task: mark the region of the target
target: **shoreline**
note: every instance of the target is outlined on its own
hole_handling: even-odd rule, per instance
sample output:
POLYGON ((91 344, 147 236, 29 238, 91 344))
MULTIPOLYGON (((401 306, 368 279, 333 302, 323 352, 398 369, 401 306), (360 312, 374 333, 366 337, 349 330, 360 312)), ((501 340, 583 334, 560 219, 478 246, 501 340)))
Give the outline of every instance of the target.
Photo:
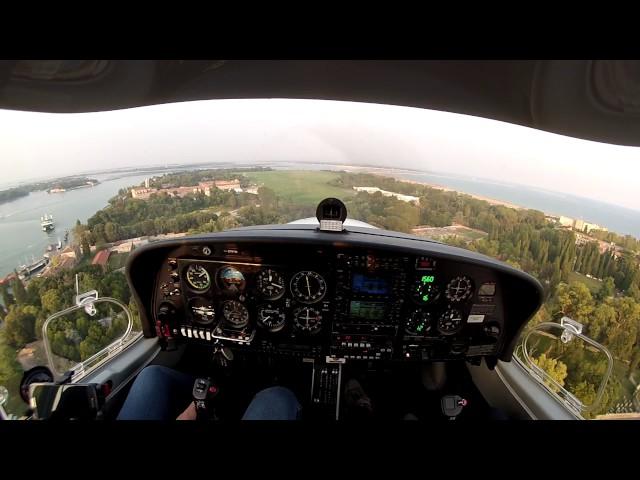
MULTIPOLYGON (((537 210, 507 202, 488 197, 483 196, 460 191, 451 188, 425 182, 422 182, 393 177, 397 180, 405 182, 429 187, 435 189, 448 192, 454 192, 459 194, 468 196, 472 198, 484 201, 492 205, 504 206, 518 210, 537 210)), ((547 212, 542 212, 546 215, 554 215, 547 212)))
MULTIPOLYGON (((425 186, 431 188, 447 192, 453 192, 471 197, 475 199, 481 200, 493 205, 498 205, 520 210, 537 210, 508 202, 480 195, 473 194, 436 184, 425 182, 406 179, 398 176, 398 169, 389 168, 365 167, 342 165, 338 165, 339 168, 349 169, 353 172, 361 172, 381 176, 393 177, 396 180, 412 184, 425 186)), ((547 212, 542 212, 546 215, 558 216, 555 214, 547 212)), ((399 170, 403 172, 412 172, 408 170, 399 170)))
POLYGON ((50 194, 66 193, 66 192, 84 188, 91 188, 95 186, 100 184, 100 182, 95 182, 97 183, 79 185, 77 186, 66 188, 54 188, 47 190, 47 193, 50 194))

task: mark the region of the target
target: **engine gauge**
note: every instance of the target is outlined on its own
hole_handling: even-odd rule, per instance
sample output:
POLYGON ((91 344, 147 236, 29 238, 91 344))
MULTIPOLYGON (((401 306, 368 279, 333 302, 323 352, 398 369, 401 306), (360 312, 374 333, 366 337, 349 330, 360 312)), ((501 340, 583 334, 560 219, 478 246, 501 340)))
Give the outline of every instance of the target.
POLYGON ((205 267, 199 264, 193 263, 195 264, 191 264, 187 267, 185 276, 188 284, 192 289, 199 291, 206 291, 210 287, 211 283, 211 279, 209 274, 205 267))
POLYGON ((436 281, 435 275, 429 274, 425 274, 415 278, 411 288, 411 297, 417 304, 424 305, 431 304, 437 301, 440 296, 440 289, 436 281))
POLYGON ((297 329, 305 333, 314 334, 320 332, 322 325, 322 316, 320 311, 311 307, 300 307, 293 311, 294 319, 294 324, 297 329))
POLYGON ((291 290, 295 299, 301 303, 310 304, 318 302, 325 296, 327 288, 324 278, 319 274, 313 271, 300 271, 293 276, 291 280, 291 290))
POLYGON ((189 301, 188 308, 194 321, 199 324, 204 325, 211 324, 215 319, 215 308, 212 300, 200 297, 196 297, 189 301))
POLYGON ((280 308, 269 303, 258 306, 257 311, 257 322, 259 326, 273 333, 280 331, 285 325, 285 312, 280 308))
POLYGON ((459 302, 467 299, 472 296, 473 290, 473 285, 472 281, 469 277, 465 276, 459 276, 452 279, 448 284, 446 290, 446 295, 447 299, 453 302, 459 302))
POLYGON ((449 308, 439 317, 437 327, 439 332, 445 335, 451 335, 456 333, 462 329, 463 323, 462 315, 457 309, 449 308))
POLYGON ((405 323, 405 332, 410 335, 414 335, 417 336, 424 335, 431 330, 431 313, 423 311, 419 309, 417 309, 410 313, 409 317, 405 323))
POLYGON ((246 285, 246 281, 244 275, 236 268, 229 266, 225 266, 218 271, 218 282, 221 289, 226 293, 233 294, 237 294, 243 291, 246 285))
POLYGON ((249 314, 247 309, 241 302, 234 300, 230 300, 223 302, 222 309, 224 318, 228 325, 234 328, 240 329, 245 327, 248 323, 249 319, 249 314))
POLYGON ((270 300, 276 300, 282 297, 285 292, 285 281, 281 274, 272 269, 268 268, 269 269, 262 270, 258 276, 257 282, 258 290, 265 299, 270 300))

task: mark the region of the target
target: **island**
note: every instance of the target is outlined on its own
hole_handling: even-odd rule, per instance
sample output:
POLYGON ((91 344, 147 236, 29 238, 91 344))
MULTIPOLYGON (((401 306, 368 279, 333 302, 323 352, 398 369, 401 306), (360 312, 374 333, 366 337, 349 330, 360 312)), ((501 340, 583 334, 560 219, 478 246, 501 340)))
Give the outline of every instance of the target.
POLYGON ((9 202, 28 195, 32 192, 41 191, 46 191, 49 193, 59 193, 74 189, 95 186, 100 182, 97 179, 85 177, 71 176, 73 177, 65 177, 48 181, 32 183, 0 191, 0 204, 9 202))
POLYGON ((48 193, 61 193, 70 190, 81 188, 92 187, 99 183, 96 179, 82 177, 80 178, 75 178, 63 179, 59 180, 52 186, 48 189, 48 193))

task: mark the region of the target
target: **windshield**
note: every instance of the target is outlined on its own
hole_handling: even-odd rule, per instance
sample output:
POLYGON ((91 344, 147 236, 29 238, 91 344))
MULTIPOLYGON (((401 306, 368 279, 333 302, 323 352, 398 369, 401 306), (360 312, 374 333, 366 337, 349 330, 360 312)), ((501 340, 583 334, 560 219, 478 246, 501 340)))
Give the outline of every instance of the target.
MULTIPOLYGON (((615 365, 599 407, 588 418, 640 413, 640 195, 640 150, 575 139, 481 118, 410 108, 340 102, 292 100, 226 100, 173 104, 110 112, 66 115, 0 111, 0 153, 5 162, 0 192, 0 382, 9 392, 3 408, 19 417, 26 410, 17 390, 24 370, 46 363, 41 327, 50 315, 74 305, 75 295, 92 290, 130 306, 135 321, 128 342, 142 330, 124 275, 125 262, 135 248, 164 238, 221 231, 240 226, 285 223, 314 216, 317 203, 328 196, 344 200, 351 218, 377 227, 436 240, 494 257, 537 277, 544 287, 544 304, 528 327, 568 316, 584 325, 586 335, 610 349, 615 365)), ((118 338, 117 321, 88 322, 75 314, 50 327, 52 353, 75 364, 91 357, 118 338)), ((603 367, 601 361, 569 354, 553 359, 554 379, 586 403, 594 399, 603 367)), ((534 362, 550 361, 549 352, 538 352, 534 362)))

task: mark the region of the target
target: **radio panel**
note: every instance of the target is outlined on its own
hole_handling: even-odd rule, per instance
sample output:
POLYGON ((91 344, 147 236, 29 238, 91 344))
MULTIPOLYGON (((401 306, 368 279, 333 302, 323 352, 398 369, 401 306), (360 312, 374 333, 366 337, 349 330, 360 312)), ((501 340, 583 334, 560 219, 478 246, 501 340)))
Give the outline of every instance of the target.
POLYGON ((393 341, 397 334, 404 302, 404 294, 406 287, 406 269, 410 257, 386 257, 368 254, 337 253, 336 258, 336 304, 332 334, 332 343, 330 353, 333 356, 359 360, 384 359, 392 358, 394 350, 393 341))

